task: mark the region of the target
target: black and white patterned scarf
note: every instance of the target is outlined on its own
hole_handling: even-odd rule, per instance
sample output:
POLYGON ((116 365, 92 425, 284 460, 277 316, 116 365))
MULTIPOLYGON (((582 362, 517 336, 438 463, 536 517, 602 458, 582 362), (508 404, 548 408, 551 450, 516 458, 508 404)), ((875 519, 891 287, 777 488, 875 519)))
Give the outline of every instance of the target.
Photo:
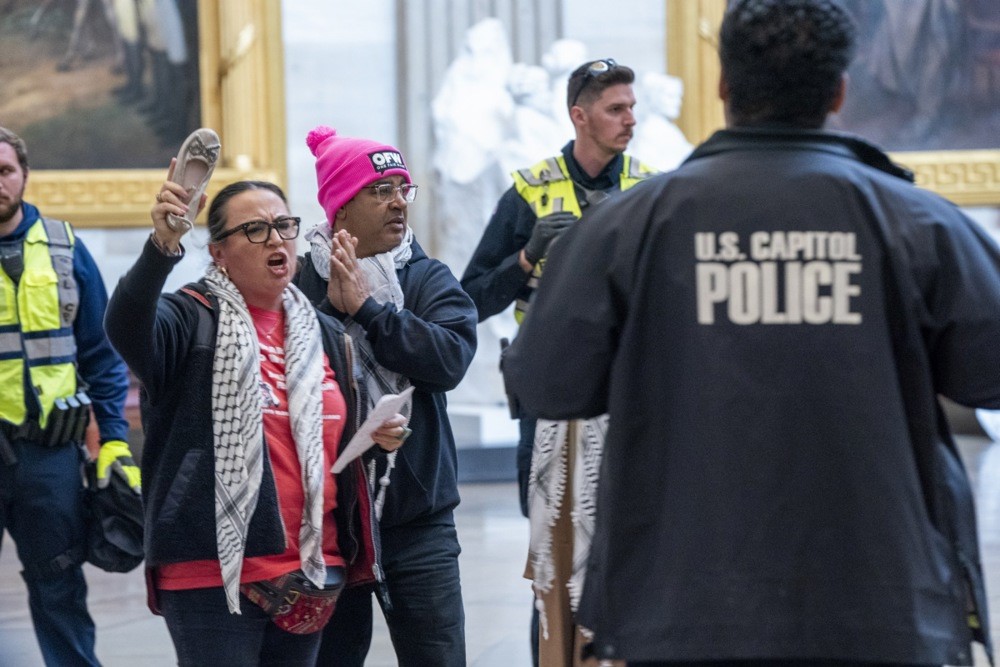
MULTIPOLYGON (((243 297, 226 275, 211 265, 204 279, 218 299, 219 315, 213 370, 212 409, 215 462, 215 508, 217 548, 228 607, 231 613, 239 614, 239 585, 249 525, 257 505, 262 478, 264 449, 260 349, 253 322, 243 297)), ((304 497, 303 517, 299 532, 301 565, 304 575, 321 588, 325 579, 325 564, 322 551, 323 486, 325 474, 322 423, 322 346, 318 320, 311 304, 296 286, 290 284, 282 294, 285 317, 285 356, 288 406, 292 432, 301 469, 304 497)))
MULTIPOLYGON (((565 498, 567 486, 571 486, 573 539, 572 573, 566 585, 568 589, 571 610, 575 612, 579 605, 595 525, 598 476, 609 419, 606 414, 595 418, 570 421, 537 420, 528 493, 530 529, 529 556, 533 573, 533 587, 538 594, 551 592, 555 583, 555 571, 552 554, 553 530, 565 498), (566 460, 573 456, 573 478, 568 480, 566 460)), ((548 637, 547 620, 544 607, 539 596, 540 625, 544 636, 548 637)))

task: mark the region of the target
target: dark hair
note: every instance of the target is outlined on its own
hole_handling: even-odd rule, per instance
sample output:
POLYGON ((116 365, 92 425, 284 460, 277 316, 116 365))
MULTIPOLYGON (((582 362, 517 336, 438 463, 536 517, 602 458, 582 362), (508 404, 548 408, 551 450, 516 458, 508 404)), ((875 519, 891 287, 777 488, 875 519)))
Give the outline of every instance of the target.
POLYGON ((723 79, 729 91, 728 108, 731 124, 738 126, 777 124, 806 128, 818 128, 823 125, 838 92, 842 76, 854 55, 856 30, 853 20, 844 8, 832 0, 735 0, 726 12, 720 32, 720 56, 723 79))
POLYGON ((573 71, 568 80, 566 101, 568 110, 574 105, 583 106, 591 104, 598 99, 605 89, 615 85, 624 84, 632 84, 635 79, 634 71, 629 67, 618 64, 612 59, 604 59, 588 61, 573 71), (588 69, 593 65, 600 62, 615 64, 607 70, 597 75, 589 74, 588 69))
POLYGON ((287 199, 281 188, 275 184, 267 181, 245 180, 226 185, 214 198, 209 208, 207 224, 211 243, 225 230, 225 207, 232 198, 240 193, 252 190, 267 190, 273 192, 287 205, 287 199))
POLYGON ((12 146, 17 156, 20 165, 23 171, 28 172, 28 162, 26 144, 16 133, 4 127, 0 126, 0 143, 5 143, 12 146))

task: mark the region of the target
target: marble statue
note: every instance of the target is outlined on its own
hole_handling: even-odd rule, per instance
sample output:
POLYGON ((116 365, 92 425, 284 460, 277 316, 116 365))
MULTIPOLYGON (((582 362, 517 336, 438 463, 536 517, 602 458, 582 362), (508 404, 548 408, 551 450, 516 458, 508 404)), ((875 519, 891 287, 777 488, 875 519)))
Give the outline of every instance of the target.
POLYGON ((499 160, 502 171, 506 174, 536 163, 540 160, 558 153, 572 135, 566 137, 563 126, 552 116, 552 96, 548 74, 544 68, 517 62, 511 69, 507 83, 507 88, 514 102, 514 107, 507 140, 500 149, 499 160))
MULTIPOLYGON (((501 169, 498 159, 500 149, 509 135, 515 103, 506 86, 513 61, 505 29, 499 19, 487 18, 475 24, 467 31, 463 49, 447 69, 441 87, 432 102, 432 116, 436 145, 432 160, 435 176, 434 256, 449 266, 456 275, 461 275, 501 194, 509 187, 510 177, 501 169)), ((480 326, 479 352, 461 385, 450 394, 450 401, 457 403, 497 403, 503 400, 502 380, 497 370, 499 345, 496 339, 491 341, 487 325, 480 326)))
POLYGON ((655 72, 646 72, 638 80, 638 110, 643 112, 641 119, 636 126, 628 152, 642 161, 664 171, 675 169, 694 148, 674 122, 679 117, 683 95, 683 81, 677 77, 655 72))

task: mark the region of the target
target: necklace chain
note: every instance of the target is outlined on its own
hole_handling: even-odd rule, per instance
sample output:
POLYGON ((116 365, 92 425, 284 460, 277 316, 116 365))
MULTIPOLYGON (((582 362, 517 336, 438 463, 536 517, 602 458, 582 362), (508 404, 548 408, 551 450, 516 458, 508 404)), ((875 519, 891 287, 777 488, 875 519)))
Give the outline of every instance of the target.
POLYGON ((273 336, 276 331, 283 321, 283 318, 279 317, 270 327, 266 329, 262 326, 260 326, 260 330, 263 334, 263 337, 269 341, 274 342, 273 336))

